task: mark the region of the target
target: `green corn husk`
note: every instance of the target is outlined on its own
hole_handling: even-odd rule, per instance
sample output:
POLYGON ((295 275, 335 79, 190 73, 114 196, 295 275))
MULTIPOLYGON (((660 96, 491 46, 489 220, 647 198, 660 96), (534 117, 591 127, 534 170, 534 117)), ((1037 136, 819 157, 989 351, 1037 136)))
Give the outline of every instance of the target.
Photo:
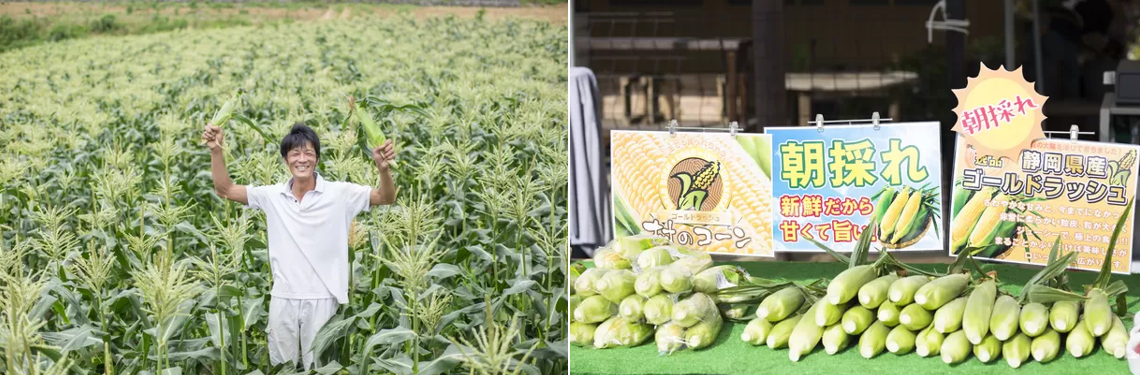
POLYGON ((895 189, 891 187, 887 187, 882 190, 878 201, 873 210, 872 217, 876 219, 876 222, 882 222, 883 217, 897 193, 895 189))
POLYGON ((575 321, 574 312, 580 304, 584 298, 579 295, 571 295, 568 299, 568 315, 571 322, 575 321))
POLYGON ((721 329, 723 321, 719 316, 714 315, 713 317, 701 321, 685 330, 686 346, 694 350, 698 350, 709 346, 714 343, 721 329))
POLYGON ((616 347, 631 347, 639 345, 643 343, 655 333, 653 327, 647 324, 630 322, 619 317, 614 317, 600 324, 594 334, 594 347, 600 349, 616 347))
POLYGON ((1056 331, 1062 333, 1067 333, 1077 324, 1079 316, 1079 310, 1080 304, 1076 301, 1059 301, 1054 303, 1050 309, 1049 319, 1051 328, 1056 331))
POLYGON ((939 351, 944 363, 949 364, 953 364, 960 363, 967 359, 970 355, 972 346, 966 336, 964 331, 961 330, 948 334, 945 338, 939 351))
POLYGON ((240 99, 244 92, 244 89, 238 87, 235 91, 223 105, 215 114, 209 123, 215 126, 222 127, 226 126, 229 120, 233 117, 232 115, 240 99))
POLYGON ((588 323, 599 323, 607 320, 617 315, 618 311, 618 305, 599 295, 586 298, 582 301, 574 311, 574 320, 579 322, 588 323))
POLYGON ((619 315, 623 318, 632 322, 640 321, 644 319, 644 306, 647 301, 647 298, 634 294, 623 299, 619 305, 619 315))
POLYGON ((825 299, 833 305, 838 305, 846 303, 856 296, 860 288, 864 285, 876 279, 878 275, 873 265, 862 265, 846 269, 835 277, 830 283, 827 288, 827 294, 825 299))
POLYGON ((912 303, 901 310, 898 318, 900 326, 902 326, 911 331, 918 331, 930 326, 933 318, 931 313, 917 304, 912 303))
POLYGON ((703 251, 694 250, 683 246, 670 245, 661 247, 668 249, 674 257, 673 263, 667 266, 671 268, 676 267, 685 270, 685 272, 681 273, 690 277, 712 266, 712 262, 711 255, 703 251))
POLYGON ((915 340, 915 352, 921 357, 935 356, 939 355, 941 346, 945 336, 940 332, 934 329, 932 325, 917 333, 915 340))
POLYGON ((880 277, 864 285, 858 291, 858 296, 859 304, 869 309, 877 308, 881 303, 887 300, 889 287, 900 278, 894 274, 889 274, 880 277))
POLYGON ((804 294, 799 288, 793 287, 787 287, 781 289, 764 299, 759 306, 756 313, 758 318, 764 318, 773 323, 778 322, 786 318, 799 309, 804 302, 805 298, 804 294))
POLYGON ((585 270, 581 263, 576 263, 570 267, 568 271, 568 281, 567 285, 569 290, 567 294, 574 295, 578 294, 576 290, 575 285, 582 272, 586 271, 585 270), (579 267, 583 267, 580 270, 579 267))
POLYGON ((841 324, 843 327, 844 331, 850 335, 861 335, 875 320, 875 313, 872 311, 860 305, 856 305, 847 310, 841 319, 841 324))
POLYGON ((672 322, 669 322, 657 327, 657 330, 654 336, 655 342, 658 348, 659 354, 670 354, 676 351, 684 349, 685 345, 685 328, 678 325, 672 322))
POLYGON ((1041 335, 1031 340, 1030 346, 1032 357, 1037 361, 1043 363, 1050 361, 1056 357, 1061 347, 1061 341, 1059 332, 1049 328, 1041 335))
POLYGON ((905 306, 912 303, 915 293, 924 285, 931 281, 930 277, 920 275, 901 278, 892 283, 888 290, 888 300, 897 305, 905 306))
MULTIPOLYGON (((1075 358, 1080 358, 1092 353, 1095 348, 1096 338, 1089 330, 1088 325, 1083 319, 1065 336, 1065 349, 1075 358)), ((1089 318, 1086 314, 1085 319, 1089 318)))
POLYGON ((833 355, 847 347, 850 342, 850 336, 843 328, 840 324, 836 324, 829 327, 825 328, 821 341, 826 353, 830 355, 833 355))
POLYGON ((709 268, 693 276, 692 281, 693 286, 692 288, 694 292, 703 293, 712 293, 719 289, 718 284, 718 279, 723 278, 730 283, 735 285, 740 283, 741 271, 735 266, 723 265, 709 268))
POLYGON ((595 285, 609 270, 605 269, 593 268, 585 271, 578 277, 575 283, 575 289, 577 294, 583 297, 589 297, 597 294, 595 285))
POLYGON ((1088 298, 1084 303, 1084 320, 1089 332, 1095 337, 1099 337, 1108 332, 1112 325, 1112 312, 1109 304, 1108 297, 1103 290, 1094 288, 1088 292, 1088 298))
POLYGON ((640 254, 644 251, 659 246, 668 244, 668 239, 651 235, 637 235, 618 238, 612 241, 610 247, 623 258, 629 260, 635 260, 639 258, 640 254))
POLYGON ((893 328, 887 336, 885 344, 888 351, 895 354, 900 355, 908 353, 914 350, 916 342, 916 336, 914 332, 900 325, 893 328))
POLYGON ((719 319, 719 311, 714 301, 708 295, 701 293, 694 293, 688 297, 677 302, 673 307, 673 311, 672 320, 682 326, 687 328, 692 326, 703 320, 710 319, 714 316, 719 319))
POLYGON ((755 316, 755 305, 749 304, 717 304, 722 317, 733 322, 746 322, 750 318, 755 316))
POLYGON ((627 296, 634 294, 634 285, 637 277, 632 271, 626 270, 615 270, 608 273, 595 283, 595 287, 598 293, 607 299, 615 303, 619 303, 627 296))
POLYGON ((988 334, 978 345, 974 346, 973 351, 974 356, 984 363, 988 363, 1000 357, 1001 353, 1001 346, 1002 342, 994 334, 988 334))
POLYGON ((823 334, 824 326, 815 323, 811 317, 817 315, 818 311, 827 308, 831 305, 822 300, 818 300, 813 306, 809 308, 805 314, 807 317, 800 320, 794 328, 788 341, 789 353, 789 357, 792 361, 797 362, 801 359, 803 355, 809 354, 818 344, 823 334))
POLYGON ((819 327, 826 327, 839 322, 847 308, 847 302, 839 305, 833 305, 821 299, 816 303, 817 305, 822 304, 815 312, 814 321, 819 327))
POLYGON ((597 328, 597 324, 584 323, 578 322, 571 322, 569 326, 569 341, 576 345, 586 347, 592 346, 595 332, 597 328))
POLYGON ((1023 363, 1027 361, 1030 356, 1031 348, 1031 338, 1023 333, 1018 333, 1002 344, 1002 355, 1005 359, 1008 365, 1013 368, 1017 368, 1023 363))
POLYGON ((937 310, 934 315, 932 324, 938 332, 945 334, 959 330, 961 326, 967 301, 967 297, 960 297, 946 304, 937 310))
POLYGON ((667 247, 655 247, 646 250, 640 253, 637 258, 637 263, 640 269, 644 270, 671 264, 674 260, 667 247))
POLYGON ((954 274, 941 277, 923 285, 915 294, 914 298, 915 302, 928 310, 933 311, 960 296, 966 289, 969 283, 969 274, 954 274))
POLYGON ((660 276, 662 268, 646 268, 641 273, 636 276, 634 288, 636 293, 644 297, 648 298, 661 293, 663 289, 660 282, 660 276))
POLYGON ((693 287, 692 280, 692 275, 688 268, 675 263, 665 267, 661 272, 660 277, 661 288, 670 293, 686 293, 691 292, 693 287))
POLYGON ((780 349, 786 346, 795 327, 799 321, 803 319, 805 315, 801 314, 790 317, 774 325, 766 338, 766 343, 769 348, 774 349, 780 349))
POLYGON ((742 341, 755 346, 764 345, 767 337, 773 328, 775 326, 765 318, 754 318, 745 327, 741 337, 742 341))
POLYGON ((991 315, 994 307, 996 295, 996 283, 992 280, 986 280, 974 288, 968 297, 967 303, 962 322, 962 328, 972 344, 977 345, 981 343, 982 339, 989 333, 990 321, 991 315))
POLYGON ((1006 341, 1018 331, 1019 325, 1020 306, 1014 297, 1003 295, 996 300, 991 316, 989 324, 989 331, 1000 341, 1006 341))
POLYGON ((647 322, 651 324, 658 325, 664 324, 672 319, 672 313, 674 304, 674 300, 668 295, 662 294, 658 294, 648 299, 643 306, 643 314, 647 322))
POLYGON ((616 270, 619 269, 632 269, 632 263, 620 253, 611 247, 598 249, 593 258, 595 267, 602 269, 616 270))
POLYGON ((885 349, 886 339, 891 330, 880 321, 876 321, 861 334, 858 344, 860 354, 865 358, 869 359, 875 357, 885 349))
POLYGON ((888 302, 883 302, 880 306, 877 312, 877 320, 889 327, 896 327, 899 323, 899 319, 900 309, 892 303, 888 302))
POLYGON ((1029 303, 1022 307, 1019 316, 1019 324, 1020 330, 1030 337, 1038 337, 1049 325, 1049 310, 1043 303, 1029 303))
POLYGON ((1126 328, 1120 318, 1112 313, 1113 324, 1109 331, 1104 335, 1100 336, 1101 345, 1107 353, 1119 359, 1124 358, 1127 351, 1127 344, 1129 340, 1129 334, 1126 328))

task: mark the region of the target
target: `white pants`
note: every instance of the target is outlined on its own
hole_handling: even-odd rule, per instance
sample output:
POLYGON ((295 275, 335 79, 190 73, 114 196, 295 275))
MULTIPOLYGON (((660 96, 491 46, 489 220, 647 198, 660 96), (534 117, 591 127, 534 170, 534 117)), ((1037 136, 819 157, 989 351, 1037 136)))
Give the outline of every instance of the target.
POLYGON ((297 364, 297 357, 301 355, 305 369, 309 370, 312 365, 314 356, 310 348, 317 333, 324 324, 337 312, 338 304, 335 298, 319 299, 290 299, 275 297, 271 297, 267 329, 269 354, 272 366, 291 361, 297 364))

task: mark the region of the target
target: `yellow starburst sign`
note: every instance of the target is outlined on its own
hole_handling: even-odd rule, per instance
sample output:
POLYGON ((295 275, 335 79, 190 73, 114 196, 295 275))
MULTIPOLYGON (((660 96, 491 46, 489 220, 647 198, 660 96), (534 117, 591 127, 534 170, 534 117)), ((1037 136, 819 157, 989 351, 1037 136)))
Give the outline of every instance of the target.
POLYGON ((1007 157, 1016 161, 1021 150, 1029 148, 1034 141, 1045 137, 1040 124, 1045 118, 1042 109, 1047 98, 1034 90, 1033 84, 1024 80, 1021 68, 1011 71, 1000 68, 991 71, 983 63, 976 78, 969 78, 966 88, 953 91, 958 100, 958 106, 953 110, 957 115, 957 122, 952 129, 964 136, 966 143, 974 146, 978 152, 998 157, 1007 157))

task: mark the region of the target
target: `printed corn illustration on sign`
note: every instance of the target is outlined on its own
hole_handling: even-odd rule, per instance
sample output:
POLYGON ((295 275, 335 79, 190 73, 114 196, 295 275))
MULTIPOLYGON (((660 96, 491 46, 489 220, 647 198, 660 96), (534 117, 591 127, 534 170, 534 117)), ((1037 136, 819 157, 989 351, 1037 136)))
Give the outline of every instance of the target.
POLYGON ((711 253, 763 256, 773 256, 770 231, 771 221, 771 181, 769 177, 771 150, 770 136, 750 134, 731 135, 727 134, 614 131, 611 136, 612 182, 615 236, 619 237, 646 234, 668 237, 673 242, 711 253))
POLYGON ((939 124, 935 122, 891 124, 826 127, 822 132, 815 127, 786 127, 765 129, 773 138, 773 202, 772 209, 774 246, 777 251, 821 251, 812 241, 820 242, 837 251, 852 251, 857 240, 873 217, 880 224, 873 228, 877 245, 871 249, 884 248, 894 250, 942 250, 941 157, 939 139, 928 135, 939 132, 939 124))
MULTIPOLYGON (((1060 140, 1039 140, 1021 152, 1017 160, 997 157, 977 150, 960 138, 956 157, 951 217, 950 254, 954 255, 966 248, 977 257, 1016 263, 1045 265, 1053 242, 1060 236, 1062 255, 1072 252, 1080 253, 1069 267, 1090 270, 1100 270, 1116 222, 1124 211, 1127 202, 1135 196, 1138 146, 1130 145, 1060 140)), ((1128 218, 1112 255, 1112 270, 1116 273, 1130 273, 1133 227, 1132 218, 1128 218)))

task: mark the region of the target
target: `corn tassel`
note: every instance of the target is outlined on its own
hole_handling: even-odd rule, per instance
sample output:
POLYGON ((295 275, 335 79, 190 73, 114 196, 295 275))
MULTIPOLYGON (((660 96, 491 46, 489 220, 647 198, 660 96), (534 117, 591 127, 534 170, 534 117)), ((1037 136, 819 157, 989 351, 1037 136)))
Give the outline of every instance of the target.
POLYGON ((908 199, 904 208, 895 224, 894 232, 892 237, 890 243, 898 243, 908 232, 918 218, 917 214, 924 198, 922 191, 915 191, 908 199))
POLYGON ((991 333, 1000 341, 1005 341, 1012 337, 1018 331, 1019 323, 1020 307, 1017 301, 1012 297, 1005 295, 998 297, 994 305, 989 325, 991 333))
POLYGON ((1006 360, 1007 364, 1013 368, 1017 368, 1029 358, 1031 350, 1031 341, 1030 337, 1023 333, 1018 333, 1009 340, 1003 343, 1002 348, 1002 355, 1006 360))
POLYGON ((896 224, 899 220, 901 214, 907 204, 912 193, 920 195, 922 194, 909 188, 903 188, 894 199, 884 215, 882 222, 880 224, 880 233, 879 240, 883 242, 889 242, 890 237, 895 230, 896 224))
POLYGON ((862 306, 857 305, 852 307, 846 311, 841 319, 841 324, 845 332, 851 335, 859 335, 875 321, 875 317, 874 312, 862 306))

